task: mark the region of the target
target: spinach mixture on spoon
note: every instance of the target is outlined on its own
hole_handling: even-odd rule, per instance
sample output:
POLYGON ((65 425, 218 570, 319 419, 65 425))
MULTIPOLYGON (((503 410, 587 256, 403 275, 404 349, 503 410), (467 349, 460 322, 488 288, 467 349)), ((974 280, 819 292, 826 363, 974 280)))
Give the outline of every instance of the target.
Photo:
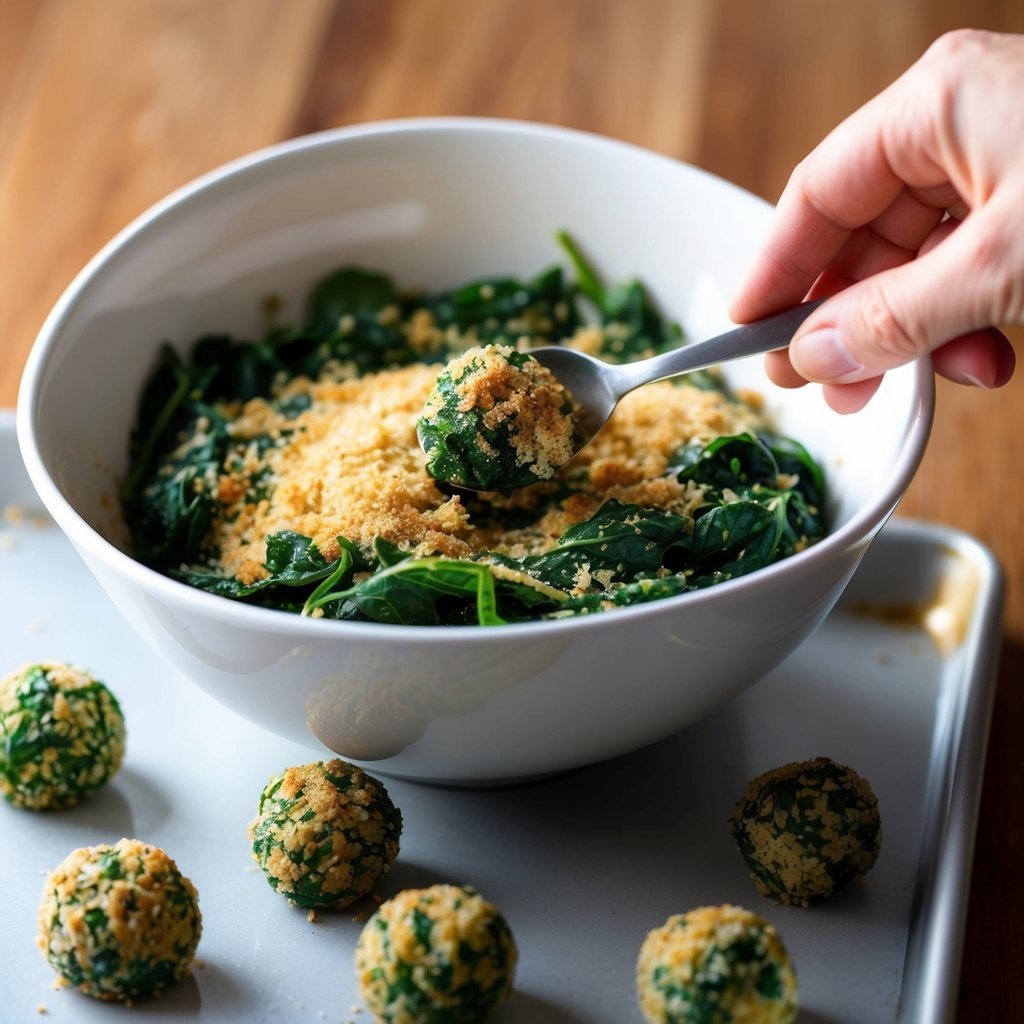
POLYGON ((676 595, 746 574, 813 544, 825 533, 823 472, 798 442, 776 435, 760 413, 757 395, 730 393, 715 374, 702 371, 644 386, 623 398, 606 427, 572 460, 573 399, 527 351, 559 343, 617 363, 643 358, 681 344, 680 329, 660 315, 635 279, 607 289, 571 239, 560 233, 573 273, 557 265, 528 280, 494 278, 433 295, 402 294, 384 273, 342 267, 315 286, 303 327, 275 327, 257 342, 210 334, 197 340, 186 360, 168 344, 141 398, 123 499, 136 557, 170 577, 222 596, 317 617, 418 625, 491 625, 585 614, 676 595))

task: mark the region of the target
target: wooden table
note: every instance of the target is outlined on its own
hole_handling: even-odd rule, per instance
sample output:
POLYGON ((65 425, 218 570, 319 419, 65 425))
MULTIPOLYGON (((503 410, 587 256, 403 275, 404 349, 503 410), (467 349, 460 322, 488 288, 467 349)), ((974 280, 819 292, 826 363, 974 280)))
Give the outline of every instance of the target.
MULTIPOLYGON (((965 25, 1024 33, 1024 4, 1015 0, 525 0, 0 0, 0 406, 13 404, 23 361, 46 311, 83 262, 123 225, 166 192, 226 160, 287 136, 371 119, 430 114, 496 115, 565 124, 629 140, 699 165, 770 199, 778 196, 792 166, 832 125, 894 78, 943 30, 965 25)), ((1024 658, 1024 485, 1018 448, 1024 432, 1023 373, 994 395, 940 383, 936 424, 927 456, 901 512, 958 526, 988 543, 1002 559, 1009 581, 1002 664, 977 843, 958 1021, 987 1023, 1024 1020, 1024 699, 1020 687, 1024 658)))

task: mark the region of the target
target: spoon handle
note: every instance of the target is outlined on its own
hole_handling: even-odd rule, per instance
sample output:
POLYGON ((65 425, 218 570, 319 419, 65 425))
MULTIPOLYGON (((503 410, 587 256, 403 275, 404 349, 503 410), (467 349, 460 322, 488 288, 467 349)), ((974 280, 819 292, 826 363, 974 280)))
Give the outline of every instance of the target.
POLYGON ((769 317, 736 328, 713 338, 619 367, 621 377, 622 395, 642 385, 743 357, 767 352, 786 347, 801 324, 825 299, 818 299, 801 304, 769 317))

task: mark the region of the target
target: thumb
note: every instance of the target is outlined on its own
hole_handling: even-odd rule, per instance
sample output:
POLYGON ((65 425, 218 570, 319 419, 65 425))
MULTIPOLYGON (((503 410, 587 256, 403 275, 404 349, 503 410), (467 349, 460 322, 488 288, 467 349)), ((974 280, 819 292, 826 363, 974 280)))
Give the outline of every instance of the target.
POLYGON ((987 209, 971 215, 937 245, 911 261, 856 282, 824 303, 801 327, 790 346, 789 356, 794 369, 805 379, 818 382, 847 383, 871 379, 927 353, 968 332, 1012 319, 1011 311, 1001 309, 1013 289, 1007 285, 1021 268, 1015 268, 1004 229, 987 209))

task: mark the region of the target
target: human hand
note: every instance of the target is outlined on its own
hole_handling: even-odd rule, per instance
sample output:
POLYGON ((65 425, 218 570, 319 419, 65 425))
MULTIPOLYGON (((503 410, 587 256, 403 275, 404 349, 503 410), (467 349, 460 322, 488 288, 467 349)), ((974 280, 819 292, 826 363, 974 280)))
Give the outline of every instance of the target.
POLYGON ((806 320, 788 349, 770 354, 765 365, 770 378, 783 387, 798 387, 810 381, 823 383, 826 401, 840 413, 861 409, 875 392, 885 371, 930 352, 936 372, 954 381, 989 388, 1002 387, 1012 376, 1016 356, 1007 338, 991 325, 1024 322, 1024 36, 962 30, 940 37, 904 75, 842 123, 796 168, 779 202, 771 230, 732 303, 730 312, 737 323, 757 319, 806 298, 833 296, 806 320))

